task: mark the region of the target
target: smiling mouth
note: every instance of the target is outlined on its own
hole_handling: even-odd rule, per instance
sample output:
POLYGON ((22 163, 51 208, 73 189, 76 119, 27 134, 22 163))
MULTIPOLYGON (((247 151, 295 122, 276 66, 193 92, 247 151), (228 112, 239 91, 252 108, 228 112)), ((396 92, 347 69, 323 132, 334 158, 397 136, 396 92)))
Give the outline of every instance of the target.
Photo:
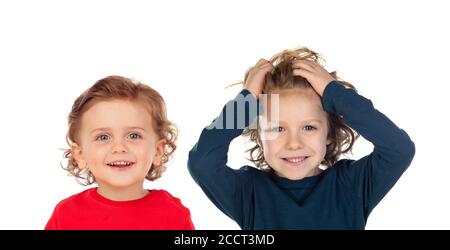
POLYGON ((309 158, 309 156, 304 156, 300 157, 290 157, 282 158, 283 161, 290 165, 294 166, 298 166, 302 165, 305 161, 305 160, 309 158))
POLYGON ((107 164, 107 165, 115 169, 125 169, 130 168, 133 164, 134 166, 134 162, 128 161, 116 161, 108 163, 107 164))

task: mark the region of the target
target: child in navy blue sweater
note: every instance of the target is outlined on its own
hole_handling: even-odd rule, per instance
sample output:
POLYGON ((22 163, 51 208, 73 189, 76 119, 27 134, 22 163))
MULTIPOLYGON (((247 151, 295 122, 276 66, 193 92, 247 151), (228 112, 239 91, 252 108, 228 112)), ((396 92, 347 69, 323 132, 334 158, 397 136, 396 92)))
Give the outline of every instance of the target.
POLYGON ((218 118, 209 126, 203 130, 197 143, 189 153, 188 167, 192 176, 208 197, 219 209, 239 224, 242 229, 364 229, 370 212, 393 186, 410 164, 415 153, 415 147, 408 135, 374 107, 371 101, 357 94, 352 85, 338 80, 335 72, 330 73, 323 68, 318 54, 306 48, 302 48, 276 54, 270 61, 262 59, 246 73, 244 88, 237 97, 226 105, 218 118), (242 134, 247 135, 256 145, 250 149, 250 159, 257 167, 245 166, 237 170, 227 167, 227 153, 231 140, 242 134), (340 155, 350 151, 357 136, 355 131, 374 144, 374 151, 359 160, 339 159, 340 155), (254 112, 253 106, 260 108, 254 112))

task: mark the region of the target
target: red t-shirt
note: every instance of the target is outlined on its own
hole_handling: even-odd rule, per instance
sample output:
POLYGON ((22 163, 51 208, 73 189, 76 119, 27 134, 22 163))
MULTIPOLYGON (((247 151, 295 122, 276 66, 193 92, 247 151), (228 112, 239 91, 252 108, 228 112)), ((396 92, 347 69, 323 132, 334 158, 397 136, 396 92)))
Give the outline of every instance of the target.
POLYGON ((174 197, 164 190, 149 190, 149 193, 144 197, 136 200, 126 201, 113 201, 101 196, 97 193, 96 188, 91 188, 61 201, 55 208, 52 215, 45 228, 47 230, 63 230, 67 229, 80 230, 110 230, 114 229, 121 230, 134 229, 185 230, 189 230, 194 229, 189 210, 181 204, 180 200, 174 197))

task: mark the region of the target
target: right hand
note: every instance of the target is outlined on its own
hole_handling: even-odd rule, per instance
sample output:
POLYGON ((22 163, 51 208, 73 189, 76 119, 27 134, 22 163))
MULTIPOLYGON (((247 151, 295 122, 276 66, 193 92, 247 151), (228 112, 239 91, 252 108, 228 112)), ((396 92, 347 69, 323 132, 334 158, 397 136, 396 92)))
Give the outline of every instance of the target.
POLYGON ((260 59, 255 65, 254 67, 253 67, 249 70, 247 78, 244 84, 244 88, 251 92, 257 99, 260 94, 262 94, 265 76, 268 72, 272 72, 274 68, 271 62, 267 60, 263 59, 260 59))

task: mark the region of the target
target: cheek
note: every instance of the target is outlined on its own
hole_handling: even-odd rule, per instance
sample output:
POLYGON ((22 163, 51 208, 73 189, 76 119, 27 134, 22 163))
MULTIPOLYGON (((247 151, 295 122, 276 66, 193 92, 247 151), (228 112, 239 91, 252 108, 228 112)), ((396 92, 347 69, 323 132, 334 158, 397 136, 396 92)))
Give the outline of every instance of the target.
POLYGON ((141 160, 149 160, 155 154, 156 150, 156 148, 152 145, 148 143, 140 143, 138 144, 134 144, 133 147, 133 151, 137 157, 141 158, 141 160))
POLYGON ((269 140, 264 140, 262 141, 264 152, 264 157, 267 159, 274 155, 280 150, 281 150, 283 144, 281 136, 279 136, 275 139, 269 140))
POLYGON ((107 145, 102 145, 90 144, 85 147, 87 150, 84 151, 83 154, 85 160, 89 162, 97 163, 99 162, 103 162, 104 159, 108 151, 108 149, 107 145))
POLYGON ((326 147, 327 139, 326 134, 319 134, 315 139, 313 144, 316 151, 317 152, 324 156, 326 152, 326 147))

